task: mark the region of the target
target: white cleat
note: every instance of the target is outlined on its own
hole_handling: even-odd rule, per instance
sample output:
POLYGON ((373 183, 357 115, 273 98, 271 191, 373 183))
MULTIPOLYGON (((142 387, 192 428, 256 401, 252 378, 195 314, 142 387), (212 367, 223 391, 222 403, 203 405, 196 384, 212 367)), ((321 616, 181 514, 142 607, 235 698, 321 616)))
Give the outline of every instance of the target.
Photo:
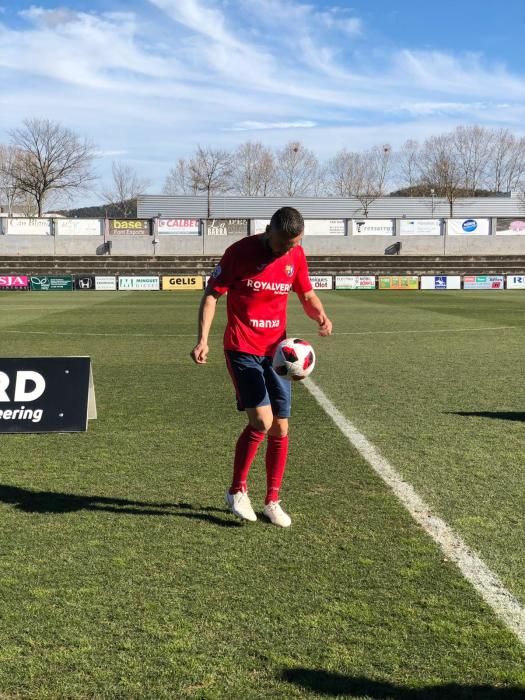
POLYGON ((279 501, 271 501, 267 504, 266 504, 263 511, 265 516, 275 525, 281 527, 285 528, 291 526, 291 519, 289 515, 281 508, 279 501))
POLYGON ((257 517, 252 507, 250 500, 246 491, 240 491, 234 494, 231 494, 226 490, 225 497, 226 502, 233 514, 244 520, 255 522, 257 517))

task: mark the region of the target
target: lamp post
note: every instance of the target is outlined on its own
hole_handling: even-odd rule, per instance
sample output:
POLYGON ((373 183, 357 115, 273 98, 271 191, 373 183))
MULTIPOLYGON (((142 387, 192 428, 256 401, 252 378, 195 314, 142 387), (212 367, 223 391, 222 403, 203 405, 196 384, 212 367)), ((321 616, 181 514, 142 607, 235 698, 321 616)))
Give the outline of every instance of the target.
POLYGON ((162 215, 161 212, 158 212, 157 216, 154 222, 153 237, 152 243, 153 245, 153 252, 154 258, 156 255, 156 246, 158 243, 158 235, 159 223, 162 215))
POLYGON ((430 189, 431 199, 431 218, 434 218, 434 200, 435 192, 434 188, 432 188, 430 189))

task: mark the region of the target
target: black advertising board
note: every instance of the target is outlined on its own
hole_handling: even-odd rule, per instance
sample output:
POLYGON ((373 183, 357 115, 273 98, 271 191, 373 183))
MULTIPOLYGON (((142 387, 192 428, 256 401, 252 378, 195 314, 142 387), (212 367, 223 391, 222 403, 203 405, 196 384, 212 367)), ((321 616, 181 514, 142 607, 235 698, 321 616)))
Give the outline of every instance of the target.
POLYGON ((37 357, 35 358, 0 358, 0 433, 82 432, 87 430, 88 418, 96 418, 96 409, 91 367, 91 359, 87 357, 37 357))
POLYGON ((95 290, 95 277, 90 275, 76 275, 75 278, 75 289, 83 291, 95 290))

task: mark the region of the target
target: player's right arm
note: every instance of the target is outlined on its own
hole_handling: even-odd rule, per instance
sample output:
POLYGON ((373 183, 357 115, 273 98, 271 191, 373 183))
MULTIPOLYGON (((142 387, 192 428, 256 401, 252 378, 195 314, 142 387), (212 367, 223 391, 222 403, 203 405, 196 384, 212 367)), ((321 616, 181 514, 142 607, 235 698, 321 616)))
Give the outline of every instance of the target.
POLYGON ((206 363, 209 351, 208 340, 209 334, 215 314, 217 301, 220 295, 216 292, 206 290, 203 296, 199 307, 198 320, 198 326, 197 343, 190 354, 195 363, 202 364, 206 363))

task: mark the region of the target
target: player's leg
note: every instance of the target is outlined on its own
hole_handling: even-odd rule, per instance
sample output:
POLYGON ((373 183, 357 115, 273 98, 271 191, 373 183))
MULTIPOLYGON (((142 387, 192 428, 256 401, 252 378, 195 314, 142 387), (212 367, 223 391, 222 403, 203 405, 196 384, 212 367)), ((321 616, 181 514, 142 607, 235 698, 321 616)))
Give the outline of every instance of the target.
POLYGON ((267 489, 264 512, 273 523, 282 527, 288 527, 291 523, 291 518, 284 512, 279 503, 279 494, 287 463, 288 449, 288 420, 291 410, 291 382, 284 380, 275 373, 269 362, 265 369, 265 378, 274 417, 268 433, 266 456, 267 489))
POLYGON ((232 511, 238 516, 248 520, 255 521, 256 517, 247 494, 247 478, 258 449, 273 421, 272 409, 265 383, 261 359, 256 356, 235 352, 226 352, 226 358, 228 369, 236 390, 238 410, 246 410, 248 423, 238 438, 235 449, 232 483, 226 495, 226 500, 232 511))

